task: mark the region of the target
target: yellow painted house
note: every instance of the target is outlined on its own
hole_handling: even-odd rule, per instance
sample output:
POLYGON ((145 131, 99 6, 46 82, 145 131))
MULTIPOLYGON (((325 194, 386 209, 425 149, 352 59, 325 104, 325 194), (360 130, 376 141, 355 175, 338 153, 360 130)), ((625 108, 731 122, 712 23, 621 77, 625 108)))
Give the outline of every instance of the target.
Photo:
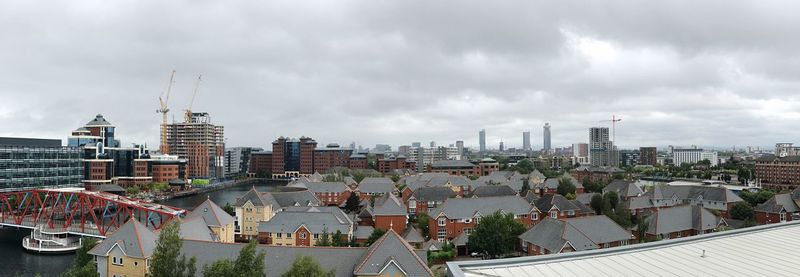
POLYGON ((95 257, 98 272, 101 277, 120 277, 145 276, 148 271, 149 263, 149 259, 152 255, 156 245, 157 235, 135 219, 132 219, 123 225, 109 237, 88 252, 95 257))
POLYGON ((199 205, 188 214, 185 219, 188 221, 190 220, 202 218, 207 226, 216 237, 219 242, 232 243, 234 242, 235 225, 235 219, 216 204, 208 198, 206 201, 199 205))
POLYGON ((235 202, 236 225, 237 234, 243 239, 248 240, 256 238, 258 234, 258 228, 259 222, 265 222, 270 220, 274 215, 277 208, 275 204, 275 200, 268 194, 263 194, 259 192, 254 187, 235 202))

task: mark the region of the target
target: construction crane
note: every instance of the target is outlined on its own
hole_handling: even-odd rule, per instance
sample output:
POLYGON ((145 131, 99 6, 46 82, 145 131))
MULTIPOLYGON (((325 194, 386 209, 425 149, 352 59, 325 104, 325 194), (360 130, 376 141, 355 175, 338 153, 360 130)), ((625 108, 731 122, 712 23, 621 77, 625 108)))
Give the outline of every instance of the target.
POLYGON ((192 109, 195 98, 202 78, 202 74, 200 74, 197 79, 194 89, 190 104, 186 110, 185 117, 185 122, 190 123, 192 120, 193 115, 192 113, 192 109))
POLYGON ((162 114, 161 135, 161 140, 160 151, 163 155, 169 152, 167 142, 167 135, 168 113, 169 111, 168 104, 171 88, 174 81, 175 70, 172 70, 170 76, 168 84, 165 93, 164 91, 160 97, 159 95, 160 108, 156 112, 162 114))
POLYGON ((599 122, 611 122, 612 124, 612 140, 616 145, 615 134, 615 129, 616 123, 621 121, 623 119, 619 118, 615 118, 617 117, 614 115, 612 115, 612 119, 610 120, 602 120, 599 122))

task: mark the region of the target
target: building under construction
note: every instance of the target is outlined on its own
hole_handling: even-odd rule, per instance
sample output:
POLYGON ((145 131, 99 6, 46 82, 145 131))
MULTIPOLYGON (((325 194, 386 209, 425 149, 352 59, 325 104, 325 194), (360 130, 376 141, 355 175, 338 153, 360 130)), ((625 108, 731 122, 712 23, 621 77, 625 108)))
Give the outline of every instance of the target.
POLYGON ((179 158, 188 160, 187 169, 190 178, 220 178, 224 177, 224 127, 212 124, 210 115, 204 112, 194 113, 190 112, 186 114, 184 122, 178 123, 165 124, 167 149, 168 154, 177 155, 179 158))

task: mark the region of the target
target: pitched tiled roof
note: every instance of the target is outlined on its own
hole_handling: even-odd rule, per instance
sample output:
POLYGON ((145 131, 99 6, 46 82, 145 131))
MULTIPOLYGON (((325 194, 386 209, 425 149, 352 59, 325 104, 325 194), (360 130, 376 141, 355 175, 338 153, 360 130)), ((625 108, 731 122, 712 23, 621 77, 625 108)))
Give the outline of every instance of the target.
POLYGON ((309 182, 305 184, 309 191, 316 193, 325 192, 335 192, 342 193, 349 190, 348 186, 343 182, 309 182))
POLYGON ((725 221, 708 210, 702 207, 689 205, 682 205, 673 207, 661 208, 650 216, 646 218, 648 225, 647 233, 656 235, 661 234, 667 234, 680 231, 689 230, 709 230, 717 227, 725 221))
POLYGON ((771 213, 778 213, 782 211, 782 210, 788 213, 800 212, 800 208, 796 201, 800 201, 800 199, 793 199, 790 193, 784 194, 777 194, 765 202, 759 205, 755 209, 755 211, 771 213))
POLYGON ((363 193, 390 193, 395 190, 395 186, 393 181, 389 178, 385 178, 367 177, 362 180, 358 185, 358 190, 363 193))
POLYGON ((472 197, 482 197, 503 196, 512 196, 517 194, 517 191, 506 185, 492 185, 490 186, 484 186, 476 188, 470 195, 472 197))
POLYGON ((599 215, 559 220, 548 218, 537 224, 520 236, 521 240, 543 247, 553 253, 558 253, 567 242, 577 251, 597 249, 601 244, 633 239, 632 235, 626 230, 604 215, 599 215))
POLYGON ((85 126, 90 127, 97 127, 114 126, 104 118, 102 114, 97 114, 95 118, 88 122, 87 122, 85 126))
POLYGON ((680 199, 697 199, 701 196, 703 200, 712 201, 717 201, 726 203, 730 203, 744 201, 740 197, 727 188, 721 187, 699 186, 655 186, 652 191, 645 194, 654 199, 670 199, 673 195, 680 199))
POLYGON ((570 201, 565 197, 561 195, 557 194, 549 194, 542 196, 537 200, 536 199, 535 205, 539 211, 545 212, 549 211, 554 207, 560 211, 580 211, 585 210, 580 206, 584 205, 577 201, 570 201))
POLYGON ((440 213, 444 213, 449 219, 459 219, 472 218, 476 212, 483 216, 487 216, 497 211, 502 211, 506 213, 510 213, 517 215, 527 214, 534 208, 525 200, 518 196, 503 196, 499 197, 465 198, 449 198, 438 208, 431 212, 430 216, 436 218, 440 213))
POLYGON ((319 206, 321 203, 319 199, 311 192, 307 190, 303 190, 301 191, 272 192, 264 192, 265 195, 269 194, 276 201, 280 207, 299 206, 319 206))
POLYGON ((181 222, 180 232, 180 236, 182 239, 186 239, 206 241, 214 241, 218 239, 211 231, 203 218, 198 216, 199 217, 187 218, 181 222))
POLYGON ((427 267, 427 262, 417 255, 414 249, 393 230, 390 229, 387 233, 370 246, 366 254, 356 266, 351 274, 360 276, 365 275, 380 275, 387 266, 393 262, 399 266, 401 270, 405 272, 407 276, 433 276, 433 272, 427 267))
POLYGON ((613 191, 617 193, 621 197, 630 197, 639 196, 645 193, 637 186, 635 182, 622 180, 614 180, 606 186, 603 190, 604 194, 606 192, 613 191))
POLYGON ((249 201, 256 207, 264 207, 275 203, 274 198, 269 194, 260 193, 254 187, 246 193, 241 197, 236 199, 235 206, 240 207, 249 201))
POLYGON ((370 226, 358 226, 355 228, 357 228, 354 232, 354 237, 357 239, 368 239, 374 231, 374 227, 370 226))
POLYGON ((152 255, 156 245, 157 235, 135 219, 130 219, 118 229, 112 233, 109 237, 101 242, 89 251, 89 254, 97 256, 107 256, 107 254, 116 244, 127 256, 137 258, 148 258, 152 255))
POLYGON ((424 242, 424 238, 422 234, 421 234, 419 230, 412 226, 408 227, 403 235, 403 238, 406 242, 411 243, 422 243, 424 242))
POLYGON ((305 226, 311 233, 322 233, 327 230, 327 232, 332 233, 339 231, 343 233, 349 233, 352 227, 352 222, 345 213, 327 209, 317 210, 323 207, 309 207, 308 209, 315 209, 303 211, 289 210, 278 213, 269 221, 259 223, 258 228, 258 232, 283 233, 293 233, 301 226, 305 226))
POLYGON ((198 216, 203 218, 208 226, 222 226, 234 223, 235 219, 221 208, 209 199, 208 199, 202 203, 189 213, 185 218, 188 219, 198 216))
POLYGON ((470 163, 469 161, 463 160, 441 160, 437 161, 434 161, 431 165, 432 168, 470 168, 475 167, 475 164, 470 163))
POLYGON ((388 215, 407 215, 406 206, 397 197, 392 194, 387 194, 380 197, 376 198, 374 205, 374 209, 372 214, 375 216, 388 215))
POLYGON ((599 193, 582 193, 576 195, 576 200, 582 204, 585 205, 590 205, 591 200, 594 196, 595 195, 599 195, 599 193))
POLYGON ((413 191, 413 197, 418 201, 445 201, 447 198, 456 197, 457 194, 452 189, 445 187, 421 187, 413 191))

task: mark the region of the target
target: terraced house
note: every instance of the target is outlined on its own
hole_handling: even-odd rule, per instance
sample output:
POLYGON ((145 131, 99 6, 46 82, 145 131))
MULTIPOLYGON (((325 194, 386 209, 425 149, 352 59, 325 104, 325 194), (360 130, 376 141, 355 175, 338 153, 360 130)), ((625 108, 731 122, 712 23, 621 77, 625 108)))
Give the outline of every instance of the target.
POLYGON ((354 223, 347 214, 337 207, 288 207, 278 213, 269 221, 259 223, 258 227, 259 235, 259 241, 269 245, 288 246, 314 246, 322 234, 326 232, 332 234, 338 231, 342 234, 342 240, 348 241, 353 238, 354 223))
POLYGON ((315 182, 297 181, 286 185, 289 187, 304 188, 313 193, 321 201, 323 206, 339 206, 343 204, 353 191, 343 182, 315 182))
POLYGON ((777 194, 765 202, 759 205, 755 209, 755 219, 758 224, 766 224, 784 222, 800 219, 800 189, 796 189, 790 193, 777 194))
POLYGON ((430 213, 429 228, 429 236, 440 241, 451 240, 457 237, 463 233, 467 235, 471 232, 480 221, 481 217, 490 215, 497 211, 513 214, 516 219, 527 226, 532 226, 531 217, 534 214, 538 215, 538 211, 524 199, 518 196, 504 196, 502 197, 462 198, 449 198, 441 206, 430 213))
MULTIPOLYGON (((669 239, 685 237, 715 232, 720 230, 728 225, 724 218, 716 216, 709 210, 699 206, 687 205, 683 205, 674 207, 661 208, 645 219, 648 227, 644 235, 648 239, 652 240, 659 239, 669 239)), ((638 238, 643 234, 636 234, 638 238)))
POLYGON ((208 227, 220 242, 230 243, 234 242, 235 234, 235 219, 209 199, 207 199, 188 214, 185 219, 188 220, 196 218, 204 221, 206 226, 208 227))
POLYGON ((734 204, 743 201, 740 197, 727 188, 720 187, 685 185, 674 186, 669 185, 665 186, 657 186, 643 195, 635 197, 631 197, 624 203, 631 211, 635 215, 655 210, 662 207, 671 207, 684 204, 699 206, 718 211, 724 218, 730 218, 730 211, 734 204))
POLYGON ((539 255, 563 253, 606 248, 627 245, 635 242, 635 237, 628 231, 604 215, 577 218, 559 219, 547 218, 519 236, 523 251, 528 255, 539 255))
POLYGON ((405 186, 401 192, 403 199, 407 199, 412 195, 414 191, 422 187, 446 187, 456 192, 458 196, 462 196, 469 194, 472 190, 478 186, 482 186, 484 184, 474 183, 464 176, 454 176, 444 173, 424 173, 417 175, 404 177, 400 181, 401 184, 405 186))
POLYGON ((359 194, 360 200, 368 200, 375 196, 379 196, 394 193, 396 190, 395 183, 391 179, 383 177, 367 177, 362 180, 357 186, 356 190, 359 194))
POLYGON ((594 215, 595 211, 576 200, 569 200, 564 196, 556 194, 547 194, 533 201, 535 212, 531 213, 531 219, 532 224, 537 224, 541 221, 547 218, 554 219, 564 219, 594 215))
POLYGON ((446 187, 421 187, 417 189, 404 200, 408 208, 408 215, 415 215, 419 213, 429 213, 441 205, 446 200, 449 198, 455 198, 458 194, 451 189, 446 187))

